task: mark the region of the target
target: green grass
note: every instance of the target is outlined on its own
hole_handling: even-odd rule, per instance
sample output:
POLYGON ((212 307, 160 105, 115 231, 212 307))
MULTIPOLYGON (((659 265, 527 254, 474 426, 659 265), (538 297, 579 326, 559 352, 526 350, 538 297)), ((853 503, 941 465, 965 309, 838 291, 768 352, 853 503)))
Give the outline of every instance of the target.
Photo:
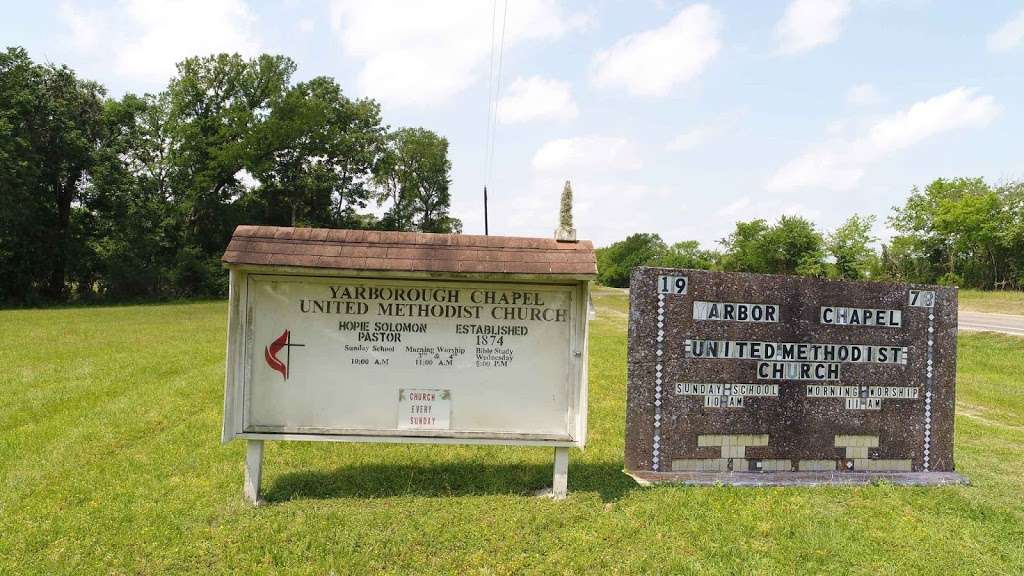
POLYGON ((908 488, 884 484, 850 488, 748 488, 638 487, 622 473, 627 305, 621 292, 601 290, 596 297, 600 316, 592 323, 590 433, 588 450, 571 452, 568 500, 556 503, 530 494, 550 484, 550 449, 269 442, 265 453, 264 507, 253 509, 241 500, 244 444, 219 445, 226 305, 218 303, 0 312, 0 574, 339 573, 578 574, 582 573, 885 574, 1022 574, 1024 563, 1024 339, 985 334, 964 335, 960 341, 956 465, 975 482, 968 487, 908 488))
POLYGON ((964 310, 995 313, 1014 314, 1020 315, 1024 314, 1024 291, 986 291, 970 289, 960 289, 959 294, 959 307, 964 310))

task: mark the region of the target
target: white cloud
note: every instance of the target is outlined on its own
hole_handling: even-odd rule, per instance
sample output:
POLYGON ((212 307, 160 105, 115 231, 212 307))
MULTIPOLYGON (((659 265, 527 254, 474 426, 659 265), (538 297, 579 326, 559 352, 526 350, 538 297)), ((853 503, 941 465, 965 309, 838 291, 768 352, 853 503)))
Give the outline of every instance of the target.
POLYGON ((768 180, 767 187, 770 191, 810 187, 818 187, 841 191, 851 190, 859 184, 868 166, 885 158, 888 154, 905 149, 937 135, 957 129, 987 125, 999 114, 999 108, 991 96, 979 94, 976 89, 960 87, 935 97, 914 104, 907 109, 875 121, 859 137, 852 139, 834 139, 814 146, 782 167, 768 180))
POLYGON ((977 90, 961 87, 922 102, 915 103, 907 110, 881 120, 871 127, 868 136, 869 141, 873 147, 884 152, 906 148, 937 134, 963 127, 984 126, 994 119, 999 111, 993 97, 986 95, 977 95, 977 90))
POLYGON ((102 18, 102 14, 96 11, 87 9, 64 1, 59 7, 58 12, 59 16, 67 25, 70 29, 70 34, 67 38, 74 49, 81 52, 89 52, 98 48, 100 35, 105 24, 102 18))
POLYGON ((666 150, 673 152, 681 152, 690 151, 696 149, 708 139, 711 130, 706 126, 700 126, 680 134, 673 138, 666 146, 666 150))
POLYGON ((685 152, 694 150, 732 129, 747 112, 742 109, 725 113, 706 123, 695 127, 674 137, 666 144, 665 149, 670 152, 685 152))
POLYGON ((255 18, 244 0, 130 0, 124 4, 126 12, 138 27, 140 35, 128 41, 117 57, 117 67, 122 74, 147 77, 152 80, 165 80, 173 74, 176 63, 190 56, 202 56, 223 52, 238 52, 244 55, 254 55, 260 51, 251 31, 255 18))
POLYGON ((848 121, 841 119, 830 121, 826 128, 826 134, 830 137, 838 137, 844 134, 848 128, 848 121))
POLYGON ((550 140, 542 145, 533 156, 532 167, 539 172, 563 172, 564 178, 584 173, 639 169, 642 165, 641 156, 634 143, 624 138, 593 135, 580 137, 550 140))
POLYGON ((880 93, 872 84, 866 83, 862 83, 851 87, 847 93, 847 101, 850 105, 865 107, 877 105, 882 102, 882 97, 880 93))
POLYGON ((793 0, 787 7, 783 16, 776 26, 775 32, 779 43, 779 51, 785 54, 798 54, 835 41, 840 34, 843 21, 850 12, 850 0, 793 0))
POLYGON ((224 52, 256 55, 261 49, 253 29, 256 19, 245 0, 123 0, 115 5, 101 10, 87 11, 72 2, 63 3, 58 13, 70 29, 70 43, 73 48, 99 60, 119 74, 153 83, 164 83, 175 73, 175 64, 186 58, 224 52))
POLYGON ((1022 11, 1005 23, 998 29, 989 35, 988 40, 988 46, 990 50, 998 52, 1007 51, 1014 49, 1024 43, 1024 9, 1022 11))
MULTIPOLYGON (((475 0, 452 0, 441 8, 434 2, 407 2, 399 0, 334 0, 331 5, 331 23, 345 54, 362 62, 357 81, 361 93, 395 106, 426 106, 442 102, 465 89, 487 73, 492 45, 492 3, 475 0)), ((507 3, 507 24, 505 28, 505 51, 531 41, 555 39, 574 29, 586 26, 589 21, 587 16, 566 13, 557 0, 514 0, 507 3)), ((500 38, 505 4, 497 4, 497 34, 500 38)))
POLYGON ((853 189, 861 180, 865 172, 864 164, 870 159, 857 157, 859 142, 830 141, 811 148, 779 169, 770 179, 767 184, 768 190, 782 190, 809 187, 821 187, 839 191, 847 191, 853 189))
POLYGON ((578 109, 568 82, 534 76, 527 78, 518 78, 510 84, 505 95, 498 102, 498 121, 504 124, 508 124, 540 120, 569 120, 577 117, 578 109))
POLYGON ((304 17, 299 20, 297 24, 297 28, 300 33, 306 34, 310 34, 314 32, 315 28, 315 22, 313 18, 309 17, 304 17))
POLYGON ((763 210, 758 212, 760 217, 764 217, 770 221, 776 221, 783 216, 799 216, 812 221, 818 220, 822 215, 821 211, 815 208, 811 208, 801 203, 797 202, 792 204, 779 205, 775 203, 770 204, 766 203, 762 205, 763 210))
POLYGON ((730 203, 718 210, 718 215, 729 217, 735 216, 741 213, 749 207, 752 202, 750 196, 744 196, 730 203))
POLYGON ((777 198, 754 199, 749 196, 743 196, 718 210, 715 215, 719 218, 708 218, 709 222, 717 223, 720 231, 717 237, 722 238, 734 231, 736 222, 757 219, 764 219, 770 223, 774 223, 784 216, 799 216, 815 222, 823 215, 820 209, 808 207, 805 203, 795 201, 781 204, 777 198))
POLYGON ((696 4, 683 9, 664 26, 621 38, 608 49, 596 53, 593 62, 593 81, 598 87, 625 88, 631 95, 661 97, 665 96, 674 88, 687 82, 700 75, 720 50, 721 42, 718 36, 721 19, 717 11, 705 4, 696 4))
MULTIPOLYGON (((658 231, 668 242, 694 237, 688 226, 691 220, 684 217, 689 209, 685 203, 677 201, 681 196, 680 191, 655 184, 632 181, 631 174, 622 174, 622 178, 604 173, 575 175, 570 178, 574 193, 574 222, 583 237, 592 240, 598 245, 606 245, 639 231, 658 231), (621 206, 662 206, 672 204, 672 211, 622 210, 621 206), (667 222, 658 222, 658 215, 672 214, 667 222)), ((494 194, 490 198, 492 235, 510 233, 544 237, 550 236, 557 223, 560 193, 567 176, 551 173, 536 173, 530 182, 508 195, 494 194), (495 220, 493 214, 501 214, 500 220, 495 220)))

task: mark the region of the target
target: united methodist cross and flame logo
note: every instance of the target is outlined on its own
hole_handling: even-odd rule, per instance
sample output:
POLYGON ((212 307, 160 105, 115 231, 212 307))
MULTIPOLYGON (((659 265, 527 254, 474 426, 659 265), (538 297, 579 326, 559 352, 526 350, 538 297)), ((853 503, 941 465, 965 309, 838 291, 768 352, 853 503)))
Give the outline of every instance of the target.
POLYGON ((269 367, 282 374, 284 380, 288 380, 291 365, 290 358, 290 351, 291 347, 303 347, 304 344, 291 343, 290 330, 285 329, 283 333, 269 344, 265 349, 265 359, 269 367), (278 353, 285 348, 285 358, 283 362, 279 357, 278 353))

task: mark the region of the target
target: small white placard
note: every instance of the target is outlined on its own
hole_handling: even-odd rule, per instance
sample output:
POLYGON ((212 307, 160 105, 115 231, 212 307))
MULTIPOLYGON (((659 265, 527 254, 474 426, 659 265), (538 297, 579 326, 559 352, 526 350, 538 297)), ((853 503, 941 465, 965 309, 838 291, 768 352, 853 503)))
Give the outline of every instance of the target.
POLYGON ((860 397, 856 398, 845 398, 846 409, 851 410, 881 410, 881 398, 869 398, 871 397, 863 398, 860 397))
POLYGON ((398 429, 433 430, 450 430, 450 420, 451 406, 449 390, 435 389, 399 389, 398 429))
POLYGON ((934 291, 914 290, 909 290, 908 304, 911 306, 930 308, 934 307, 935 295, 934 291))
POLYGON ((658 277, 658 292, 661 294, 667 294, 682 295, 687 293, 688 285, 688 278, 684 276, 670 276, 664 275, 658 277))

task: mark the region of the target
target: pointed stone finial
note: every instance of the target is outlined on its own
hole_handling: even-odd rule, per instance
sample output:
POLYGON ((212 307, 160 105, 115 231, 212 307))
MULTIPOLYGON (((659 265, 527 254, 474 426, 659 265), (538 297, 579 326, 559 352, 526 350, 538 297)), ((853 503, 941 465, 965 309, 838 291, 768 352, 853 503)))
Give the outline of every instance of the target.
POLYGON ((555 237, 557 241, 572 242, 576 242, 576 230, 573 226, 573 218, 572 214, 573 200, 573 194, 570 181, 566 180, 561 196, 559 216, 559 225, 555 232, 555 237))

